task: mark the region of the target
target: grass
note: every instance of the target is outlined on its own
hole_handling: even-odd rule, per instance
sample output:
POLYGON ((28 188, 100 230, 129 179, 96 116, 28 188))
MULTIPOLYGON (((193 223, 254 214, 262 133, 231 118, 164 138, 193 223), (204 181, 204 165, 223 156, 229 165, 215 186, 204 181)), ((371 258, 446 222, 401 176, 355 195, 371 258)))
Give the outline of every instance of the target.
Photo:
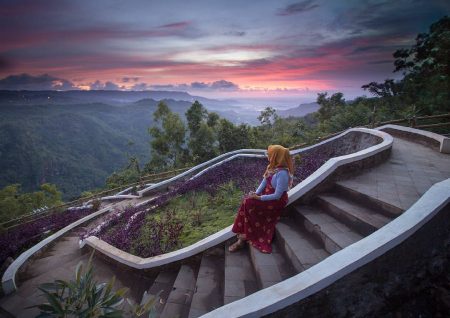
MULTIPOLYGON (((139 246, 148 246, 153 243, 151 234, 155 230, 149 227, 155 226, 155 220, 158 222, 174 222, 182 225, 181 233, 178 239, 178 243, 175 249, 184 247, 192 244, 232 224, 236 213, 243 197, 243 193, 233 182, 229 182, 220 186, 218 191, 212 196, 206 192, 200 192, 196 191, 174 198, 166 205, 154 213, 147 215, 139 236, 133 243, 131 253, 140 250, 139 246), (174 215, 168 221, 165 217, 171 213, 174 215)), ((162 239, 160 245, 164 245, 166 240, 162 239)))

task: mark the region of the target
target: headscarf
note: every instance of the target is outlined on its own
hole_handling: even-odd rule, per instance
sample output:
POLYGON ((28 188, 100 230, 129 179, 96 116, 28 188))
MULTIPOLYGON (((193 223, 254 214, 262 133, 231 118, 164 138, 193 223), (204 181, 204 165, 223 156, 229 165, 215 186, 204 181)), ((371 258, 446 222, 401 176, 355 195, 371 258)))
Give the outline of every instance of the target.
POLYGON ((265 179, 269 174, 274 173, 276 168, 284 168, 288 170, 290 178, 290 185, 292 182, 294 170, 292 160, 289 151, 289 149, 284 147, 280 145, 269 145, 267 152, 269 163, 264 174, 265 179))

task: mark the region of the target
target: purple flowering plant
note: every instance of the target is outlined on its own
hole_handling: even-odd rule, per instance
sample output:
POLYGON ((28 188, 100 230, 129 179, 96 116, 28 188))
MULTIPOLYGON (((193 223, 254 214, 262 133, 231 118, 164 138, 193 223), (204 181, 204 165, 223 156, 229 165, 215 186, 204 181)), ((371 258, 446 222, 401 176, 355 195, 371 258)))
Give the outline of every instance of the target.
MULTIPOLYGON (((165 206, 171 200, 176 197, 182 196, 190 192, 205 192, 213 197, 223 184, 232 182, 241 190, 243 194, 254 191, 261 179, 267 165, 267 158, 238 158, 226 162, 207 171, 196 178, 181 181, 172 186, 170 190, 160 195, 151 203, 152 207, 128 207, 123 210, 119 210, 109 214, 101 225, 85 233, 82 238, 95 235, 112 245, 122 250, 144 257, 148 257, 168 252, 178 247, 179 237, 183 229, 183 225, 176 215, 177 211, 172 211, 160 218, 146 218, 147 214, 152 213, 165 206), (144 236, 148 238, 141 244, 137 241, 144 236), (144 224, 146 224, 145 228, 148 233, 141 233, 144 224)), ((294 177, 294 186, 304 180, 321 166, 329 158, 319 153, 310 153, 301 156, 296 163, 294 177)))
POLYGON ((8 257, 16 257, 23 251, 38 243, 40 241, 46 237, 72 223, 94 212, 91 208, 85 208, 81 209, 71 210, 49 214, 42 217, 31 222, 21 224, 0 234, 0 264, 3 264, 8 257))

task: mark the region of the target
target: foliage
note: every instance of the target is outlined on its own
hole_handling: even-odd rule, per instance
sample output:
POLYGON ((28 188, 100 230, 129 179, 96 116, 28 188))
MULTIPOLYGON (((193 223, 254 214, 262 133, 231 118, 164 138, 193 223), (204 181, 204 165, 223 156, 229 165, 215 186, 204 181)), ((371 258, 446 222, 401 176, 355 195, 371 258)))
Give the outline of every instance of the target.
POLYGON ((216 148, 217 144, 216 128, 219 117, 217 114, 213 113, 209 114, 202 104, 197 101, 195 101, 186 113, 186 117, 189 129, 189 139, 188 143, 189 149, 190 161, 196 164, 206 161, 216 156, 217 152, 216 148))
POLYGON ((208 113, 207 111, 200 102, 196 101, 192 104, 192 105, 187 111, 185 115, 188 123, 188 126, 191 136, 196 134, 200 128, 201 123, 206 119, 208 118, 208 113))
MULTIPOLYGON (((40 309, 40 315, 37 317, 75 317, 94 318, 101 317, 105 318, 122 317, 127 312, 124 310, 127 303, 123 301, 128 290, 124 287, 114 292, 115 276, 107 283, 99 283, 94 280, 94 270, 92 264, 93 251, 89 259, 86 269, 83 268, 83 264, 81 261, 77 266, 75 272, 75 280, 68 281, 60 280, 56 280, 52 283, 45 283, 40 285, 39 289, 48 302, 34 306, 40 309)), ((134 316, 140 316, 147 312, 153 313, 158 296, 149 299, 145 304, 136 306, 134 303, 131 310, 134 316)))
POLYGON ((45 183, 40 186, 40 191, 36 191, 31 193, 21 193, 19 184, 15 184, 7 186, 0 190, 0 222, 4 222, 18 217, 22 215, 30 213, 34 210, 46 207, 51 207, 62 204, 61 197, 61 193, 55 185, 45 183))
POLYGON ((102 201, 98 199, 94 199, 92 202, 92 208, 93 212, 98 211, 101 205, 102 201))
POLYGON ((151 146, 151 159, 147 166, 147 171, 153 172, 175 167, 179 166, 183 159, 184 151, 183 147, 185 140, 186 129, 179 115, 172 112, 164 102, 160 102, 157 109, 153 114, 155 126, 149 128, 149 132, 152 137, 151 146))
POLYGON ((263 126, 266 125, 270 127, 271 127, 278 117, 277 113, 276 115, 276 110, 271 107, 267 107, 262 111, 261 112, 259 117, 258 115, 258 119, 263 126))
POLYGON ((140 234, 133 242, 132 253, 144 257, 148 257, 168 252, 178 248, 184 247, 194 243, 230 225, 234 219, 235 213, 242 199, 242 191, 235 186, 233 182, 229 182, 220 186, 217 192, 213 195, 203 191, 194 191, 189 193, 189 196, 179 196, 169 201, 167 205, 155 211, 155 214, 148 214, 143 222, 140 234), (180 230, 176 229, 172 231, 169 230, 172 220, 177 220, 180 230), (168 232, 164 233, 158 227, 165 229, 168 232), (167 241, 172 242, 171 246, 167 246, 167 241))
POLYGON ((134 156, 129 158, 128 165, 123 169, 119 171, 115 172, 107 178, 106 183, 107 188, 112 189, 125 185, 132 183, 135 183, 139 181, 142 173, 140 168, 138 159, 134 156))
POLYGON ((0 265, 9 257, 15 257, 24 250, 34 245, 46 237, 72 223, 93 212, 91 208, 82 208, 84 209, 68 210, 61 212, 51 213, 43 216, 34 221, 21 224, 0 234, 0 265))
MULTIPOLYGON (((166 252, 177 247, 190 244, 215 232, 230 224, 244 193, 255 190, 261 179, 267 163, 265 159, 255 158, 240 158, 229 161, 209 170, 197 177, 180 182, 174 185, 171 190, 160 195, 149 207, 131 207, 111 213, 103 224, 85 233, 82 238, 95 235, 122 250, 134 253, 143 257, 151 256, 166 252)), ((328 158, 318 153, 310 153, 302 156, 297 162, 294 177, 294 186, 305 179, 322 165, 328 158)))
POLYGON ((252 132, 251 127, 245 124, 235 125, 227 119, 221 118, 218 123, 217 133, 218 147, 220 153, 224 153, 229 152, 234 150, 250 148, 252 147, 252 132))
POLYGON ((416 43, 409 48, 405 48, 397 50, 393 54, 395 67, 394 72, 402 72, 404 76, 401 80, 397 82, 389 79, 382 84, 373 82, 362 87, 380 98, 382 102, 387 102, 389 106, 394 112, 398 113, 399 109, 416 105, 423 115, 449 112, 450 108, 449 102, 450 98, 450 18, 446 16, 430 26, 428 33, 421 33, 416 38, 416 43))
POLYGON ((134 140, 133 153, 142 163, 149 159, 147 129, 151 123, 151 114, 157 103, 149 101, 146 106, 134 105, 119 107, 102 104, 66 104, 62 102, 55 104, 45 104, 31 100, 32 105, 6 105, 2 92, 0 92, 0 188, 19 182, 24 192, 37 191, 42 183, 54 183, 62 193, 64 200, 70 200, 79 196, 82 191, 104 186, 106 178, 112 173, 127 163, 126 153, 129 149, 129 139, 134 140))

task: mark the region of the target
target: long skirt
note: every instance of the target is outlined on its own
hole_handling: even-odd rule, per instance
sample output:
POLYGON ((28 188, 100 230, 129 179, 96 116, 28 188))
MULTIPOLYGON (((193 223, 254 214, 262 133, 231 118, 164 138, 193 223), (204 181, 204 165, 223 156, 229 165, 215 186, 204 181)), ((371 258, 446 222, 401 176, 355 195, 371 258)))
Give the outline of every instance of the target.
POLYGON ((272 251, 271 243, 272 241, 276 223, 279 221, 281 212, 286 205, 288 200, 286 191, 279 200, 263 201, 250 198, 245 198, 242 203, 238 211, 232 230, 235 233, 245 235, 245 239, 257 249, 264 253, 271 253, 272 251))

